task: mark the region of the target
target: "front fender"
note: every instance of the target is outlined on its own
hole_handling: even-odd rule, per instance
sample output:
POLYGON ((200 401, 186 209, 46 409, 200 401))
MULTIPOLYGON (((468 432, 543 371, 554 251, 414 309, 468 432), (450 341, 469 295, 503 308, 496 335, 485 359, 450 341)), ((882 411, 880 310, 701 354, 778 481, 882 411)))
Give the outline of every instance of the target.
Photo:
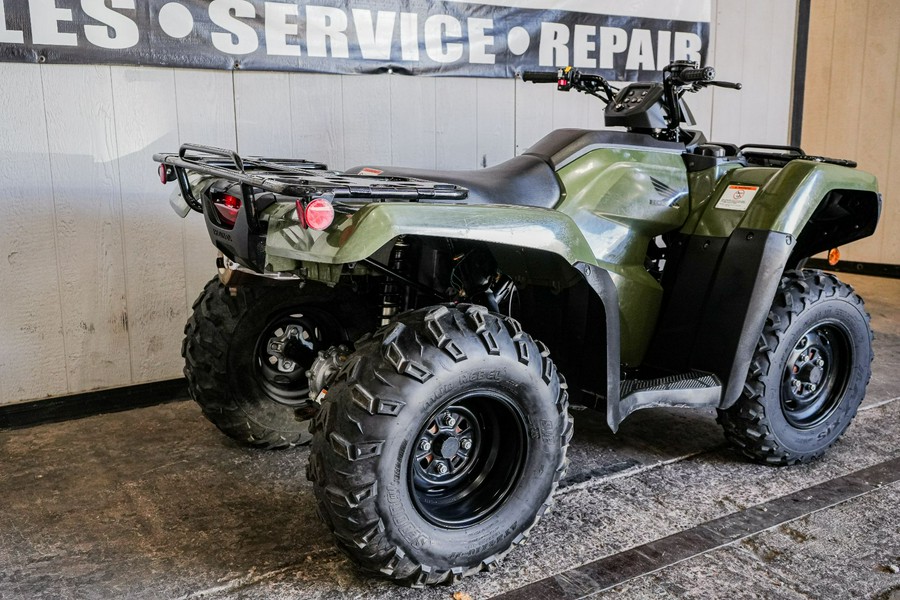
POLYGON ((797 238, 824 198, 833 190, 849 190, 876 193, 878 188, 875 176, 867 172, 832 164, 803 160, 793 160, 781 169, 760 191, 740 221, 739 228, 750 230, 764 230, 787 234, 797 238))
POLYGON ((543 208, 500 205, 435 204, 411 202, 370 203, 351 215, 340 216, 328 232, 317 232, 303 228, 291 216, 291 207, 278 208, 270 217, 266 245, 267 257, 333 264, 357 262, 369 257, 396 237, 403 235, 456 238, 538 249, 559 255, 570 264, 578 262, 597 264, 589 245, 571 218, 557 211, 543 208))

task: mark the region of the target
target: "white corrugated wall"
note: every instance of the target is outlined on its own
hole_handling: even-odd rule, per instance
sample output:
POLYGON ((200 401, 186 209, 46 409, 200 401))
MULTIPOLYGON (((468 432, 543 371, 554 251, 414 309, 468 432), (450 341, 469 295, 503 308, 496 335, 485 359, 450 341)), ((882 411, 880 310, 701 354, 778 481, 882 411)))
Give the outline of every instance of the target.
MULTIPOLYGON (((201 218, 179 219, 166 204, 171 187, 162 188, 150 157, 154 152, 173 151, 184 141, 237 148, 241 153, 308 157, 341 169, 365 162, 441 168, 477 168, 505 161, 556 127, 602 127, 602 104, 588 97, 510 80, 409 77, 397 75, 357 76, 207 71, 139 67, 0 64, 0 277, 0 404, 178 377, 181 371, 180 342, 191 302, 214 272, 214 253, 201 218)), ((716 66, 720 79, 744 82, 744 91, 714 90, 692 96, 692 107, 708 137, 719 141, 786 143, 789 131, 796 10, 795 0, 715 0, 709 63, 716 66)))

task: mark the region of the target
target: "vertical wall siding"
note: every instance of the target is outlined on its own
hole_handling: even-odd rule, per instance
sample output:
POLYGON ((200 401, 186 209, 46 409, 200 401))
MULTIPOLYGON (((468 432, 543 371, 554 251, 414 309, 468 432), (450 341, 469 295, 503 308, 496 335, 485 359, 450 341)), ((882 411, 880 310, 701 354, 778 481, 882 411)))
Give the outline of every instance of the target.
POLYGON ((63 333, 61 282, 58 266, 57 222, 50 168, 47 126, 44 109, 44 96, 40 70, 30 65, 6 65, 1 68, 0 117, 0 179, 3 183, 3 198, 0 202, 0 402, 47 395, 63 394, 69 391, 63 333))
MULTIPOLYGON (((220 147, 237 148, 233 79, 231 72, 216 71, 174 70, 174 81, 176 96, 173 116, 179 142, 198 141, 220 147)), ((186 308, 190 307, 197 296, 214 273, 212 267, 217 253, 209 240, 203 219, 194 218, 178 219, 181 223, 180 231, 185 284, 184 295, 186 308)), ((164 188, 158 184, 148 204, 156 211, 167 211, 165 193, 158 191, 164 188)), ((180 349, 180 340, 169 342, 169 352, 176 355, 176 361, 181 359, 171 348, 180 349)), ((177 338, 181 337, 181 330, 173 326, 172 330, 177 338)), ((176 377, 180 368, 169 373, 161 376, 176 377)))
POLYGON ((843 258, 855 261, 900 264, 900 239, 895 233, 900 227, 900 205, 894 200, 900 192, 900 3, 893 0, 816 0, 811 6, 808 61, 803 116, 802 147, 809 153, 857 160, 860 168, 876 174, 884 200, 882 217, 875 235, 842 248, 843 258))
MULTIPOLYGON (((396 75, 342 76, 296 73, 227 72, 128 67, 0 64, 0 172, 6 195, 0 206, 0 404, 180 376, 182 327, 195 297, 215 271, 213 250, 200 217, 177 218, 166 203, 173 186, 160 187, 150 158, 153 152, 174 150, 181 142, 192 141, 235 148, 245 154, 308 157, 341 169, 363 164, 400 164, 427 168, 474 169, 498 164, 520 153, 552 129, 563 127, 602 128, 602 103, 581 94, 558 94, 553 86, 492 79, 414 78, 396 75)), ((713 140, 783 143, 787 140, 796 3, 781 0, 715 2, 710 59, 722 78, 745 82, 745 91, 708 90, 691 98, 698 124, 713 140)))

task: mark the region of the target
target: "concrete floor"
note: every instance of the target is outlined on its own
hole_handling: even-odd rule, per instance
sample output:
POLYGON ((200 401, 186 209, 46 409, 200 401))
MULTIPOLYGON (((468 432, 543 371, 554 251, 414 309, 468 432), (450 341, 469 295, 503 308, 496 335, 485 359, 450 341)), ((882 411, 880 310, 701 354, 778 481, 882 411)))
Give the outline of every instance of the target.
MULTIPOLYGON (((749 464, 726 446, 712 413, 671 410, 642 411, 628 418, 617 436, 606 431, 601 414, 578 410, 570 471, 553 507, 525 545, 506 558, 496 571, 470 578, 454 586, 413 591, 359 575, 332 543, 329 533, 316 517, 311 488, 303 476, 308 450, 261 452, 235 446, 206 422, 192 403, 183 402, 0 434, 0 598, 204 598, 227 599, 299 598, 395 598, 450 599, 456 591, 486 598, 799 490, 899 457, 900 387, 900 280, 844 276, 866 298, 877 336, 874 374, 863 410, 844 437, 822 461, 804 467, 772 468, 749 464)), ((878 598, 900 600, 900 508, 900 484, 895 483, 624 583, 604 594, 627 598, 878 598)))

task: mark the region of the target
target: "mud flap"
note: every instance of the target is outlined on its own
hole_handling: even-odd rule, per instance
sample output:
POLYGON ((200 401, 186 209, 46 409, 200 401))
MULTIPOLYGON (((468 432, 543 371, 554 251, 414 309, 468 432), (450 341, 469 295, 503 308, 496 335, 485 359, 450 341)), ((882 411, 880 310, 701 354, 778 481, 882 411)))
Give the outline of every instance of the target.
POLYGON ((698 329, 692 362, 693 368, 716 374, 726 384, 720 408, 730 407, 740 396, 751 360, 770 309, 774 295, 795 244, 794 236, 771 231, 736 229, 726 244, 713 280, 698 329))
POLYGON ((647 364, 664 373, 688 374, 693 371, 713 374, 722 384, 719 401, 711 405, 726 409, 734 403, 741 393, 751 359, 770 308, 774 294, 792 252, 796 247, 796 240, 788 234, 762 230, 736 229, 729 238, 709 238, 697 235, 684 240, 676 246, 682 249, 676 259, 676 269, 664 283, 669 289, 656 334, 648 350, 647 364))
POLYGON ((621 419, 618 413, 620 405, 620 323, 618 297, 617 290, 608 272, 598 267, 577 261, 574 266, 579 271, 593 291, 597 294, 604 308, 606 329, 606 339, 602 341, 607 345, 606 352, 606 398, 608 423, 615 432, 621 419))

